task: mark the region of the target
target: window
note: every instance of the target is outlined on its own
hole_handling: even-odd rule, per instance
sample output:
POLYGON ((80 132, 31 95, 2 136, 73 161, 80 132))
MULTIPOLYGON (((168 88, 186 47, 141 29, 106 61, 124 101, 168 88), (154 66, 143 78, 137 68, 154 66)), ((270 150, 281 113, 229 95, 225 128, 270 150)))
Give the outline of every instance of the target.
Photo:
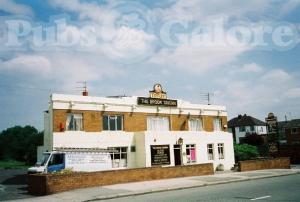
POLYGON ((297 134, 297 128, 292 128, 291 130, 291 134, 297 134))
POLYGON ((214 159, 213 144, 208 144, 207 146, 208 160, 214 160, 214 159))
POLYGON ((254 132, 255 130, 254 126, 250 126, 250 131, 254 132))
POLYGON ((222 143, 218 143, 218 149, 219 159, 224 159, 224 144, 222 143))
POLYGON ((214 131, 221 131, 221 119, 219 118, 215 118, 214 121, 214 131))
POLYGON ((245 132, 245 126, 240 126, 239 128, 239 132, 245 132))
POLYGON ((264 130, 262 126, 260 129, 260 132, 263 132, 264 130))
POLYGON ((49 162, 49 166, 52 165, 56 165, 63 164, 64 160, 64 154, 53 154, 49 162))
POLYGON ((169 118, 167 117, 147 117, 147 130, 150 131, 169 131, 169 118))
POLYGON ((196 153, 195 144, 187 144, 186 147, 186 153, 187 159, 187 163, 192 163, 196 162, 196 153))
POLYGON ((82 114, 76 114, 70 113, 72 114, 67 114, 67 120, 66 127, 68 131, 82 131, 83 129, 83 119, 82 114))
POLYGON ((190 119, 189 122, 189 130, 192 131, 199 131, 203 130, 202 121, 201 119, 190 119))
POLYGON ((128 151, 127 147, 112 147, 107 149, 111 150, 110 151, 111 158, 112 162, 112 167, 115 168, 123 167, 127 167, 127 151, 128 151))
POLYGON ((123 116, 121 115, 104 115, 103 118, 103 130, 116 131, 123 130, 123 116))

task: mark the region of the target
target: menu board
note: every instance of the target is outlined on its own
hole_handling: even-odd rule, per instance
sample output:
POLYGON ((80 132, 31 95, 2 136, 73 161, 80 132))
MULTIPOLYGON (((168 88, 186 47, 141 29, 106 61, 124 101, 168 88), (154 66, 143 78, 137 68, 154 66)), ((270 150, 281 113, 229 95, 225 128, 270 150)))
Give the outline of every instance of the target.
POLYGON ((170 165, 170 150, 169 145, 151 145, 151 164, 152 166, 165 165, 170 165))

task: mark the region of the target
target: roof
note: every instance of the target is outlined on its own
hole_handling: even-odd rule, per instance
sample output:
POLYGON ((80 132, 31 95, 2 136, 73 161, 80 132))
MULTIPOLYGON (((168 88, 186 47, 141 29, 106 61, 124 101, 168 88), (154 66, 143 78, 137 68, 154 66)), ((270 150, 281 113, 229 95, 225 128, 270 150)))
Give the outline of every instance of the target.
POLYGON ((279 131, 281 129, 287 128, 286 127, 289 122, 287 121, 278 121, 278 127, 279 131))
POLYGON ((228 127, 230 128, 234 127, 247 126, 265 126, 266 124, 266 123, 260 120, 248 115, 244 114, 245 115, 239 115, 236 117, 228 121, 228 127))
POLYGON ((300 119, 295 119, 288 121, 285 127, 288 128, 300 128, 300 119))

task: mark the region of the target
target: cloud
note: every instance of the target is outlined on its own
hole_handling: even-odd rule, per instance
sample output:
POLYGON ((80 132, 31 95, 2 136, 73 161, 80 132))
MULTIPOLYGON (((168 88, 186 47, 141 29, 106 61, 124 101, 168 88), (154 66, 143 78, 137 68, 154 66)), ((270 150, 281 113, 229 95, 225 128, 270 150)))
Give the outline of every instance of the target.
MULTIPOLYGON (((82 20, 90 19, 90 20, 98 22, 102 22, 103 20, 108 19, 114 16, 115 16, 114 11, 107 12, 109 11, 107 5, 101 5, 98 3, 90 1, 89 2, 85 2, 77 0, 70 0, 66 1, 56 0, 49 0, 49 1, 52 6, 61 8, 67 11, 74 12, 79 14, 79 19, 82 20)), ((110 1, 110 5, 111 4, 115 1, 110 1)))
POLYGON ((257 64, 255 63, 249 63, 251 64, 246 64, 242 67, 241 71, 243 72, 254 73, 259 73, 263 72, 263 68, 257 64))
POLYGON ((257 13, 262 12, 271 7, 269 1, 254 0, 250 1, 239 1, 231 0, 223 1, 213 0, 209 1, 201 0, 191 0, 187 1, 183 0, 179 0, 174 4, 166 9, 157 8, 154 12, 164 19, 173 20, 182 20, 195 21, 199 22, 210 18, 213 16, 233 16, 240 17, 250 12, 254 12, 257 13))
POLYGON ((9 60, 0 62, 0 70, 18 72, 22 72, 28 74, 42 75, 45 76, 51 71, 51 63, 48 58, 45 57, 40 55, 19 55, 9 60))
MULTIPOLYGON (((212 33, 205 33, 207 34, 193 35, 188 39, 184 39, 173 49, 167 48, 163 48, 148 61, 153 64, 162 65, 171 68, 175 68, 188 71, 194 73, 202 73, 210 70, 214 70, 223 66, 224 66, 233 61, 241 54, 251 49, 249 47, 239 42, 239 41, 236 37, 229 35, 226 36, 222 35, 216 34, 213 41, 207 40, 205 39, 209 39, 212 33)), ((181 35, 179 35, 178 37, 180 42, 181 35)))
POLYGON ((101 54, 95 53, 91 55, 91 53, 85 53, 73 51, 65 51, 63 52, 53 52, 37 53, 33 52, 26 55, 19 55, 8 60, 4 61, 0 61, 0 72, 7 72, 11 74, 25 75, 29 82, 35 80, 42 79, 46 82, 60 83, 62 89, 71 89, 77 81, 86 81, 90 82, 95 81, 101 81, 104 77, 109 78, 114 78, 123 74, 123 71, 118 68, 101 54))
POLYGON ((300 87, 296 87, 298 88, 292 88, 288 90, 284 93, 284 97, 288 98, 286 99, 293 98, 300 98, 300 87))
POLYGON ((291 106, 298 104, 294 104, 300 101, 296 99, 300 98, 300 88, 295 87, 295 83, 298 83, 297 79, 283 69, 274 69, 268 70, 265 68, 261 67, 264 71, 259 73, 263 75, 260 77, 255 74, 253 76, 247 72, 240 71, 238 75, 228 72, 223 75, 215 75, 214 81, 219 80, 219 85, 215 99, 218 104, 223 104, 227 106, 230 117, 235 116, 238 114, 245 113, 252 114, 260 118, 264 118, 270 110, 277 114, 283 116, 288 105, 291 106), (293 100, 289 98, 295 98, 293 100))
POLYGON ((274 69, 270 71, 269 72, 262 76, 262 81, 268 82, 279 83, 283 82, 288 81, 292 78, 287 72, 282 69, 274 69))
POLYGON ((3 11, 11 14, 18 15, 33 16, 34 14, 33 9, 32 11, 31 7, 21 4, 14 3, 16 2, 12 0, 1 0, 0 3, 0 11, 3 11))

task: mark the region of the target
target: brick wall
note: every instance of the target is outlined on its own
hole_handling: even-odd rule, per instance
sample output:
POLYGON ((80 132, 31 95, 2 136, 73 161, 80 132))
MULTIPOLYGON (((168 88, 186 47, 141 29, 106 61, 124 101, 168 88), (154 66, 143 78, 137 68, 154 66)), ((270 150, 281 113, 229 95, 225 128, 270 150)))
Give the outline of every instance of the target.
POLYGON ((258 160, 240 161, 239 164, 239 171, 243 172, 244 171, 258 170, 269 169, 290 169, 290 158, 286 157, 282 157, 282 158, 271 159, 263 160, 258 160))
POLYGON ((30 194, 37 195, 46 195, 69 190, 88 187, 109 185, 114 184, 132 182, 142 181, 163 179, 181 177, 195 176, 206 175, 210 175, 214 173, 213 164, 209 163, 207 164, 203 164, 183 166, 169 167, 159 167, 143 168, 120 170, 102 171, 96 172, 82 173, 60 174, 37 174, 28 176, 28 190, 30 194))
POLYGON ((285 133, 287 142, 287 144, 291 144, 300 143, 300 128, 295 129, 297 130, 296 133, 292 133, 292 130, 290 129, 285 129, 285 133))
MULTIPOLYGON (((147 131, 147 116, 155 116, 158 114, 136 113, 112 112, 93 111, 75 110, 53 110, 53 128, 54 132, 62 132, 61 125, 65 126, 67 117, 67 113, 78 113, 83 115, 83 125, 84 131, 89 132, 99 132, 103 130, 103 118, 102 120, 103 115, 123 115, 124 119, 124 130, 128 132, 147 131)), ((170 119, 171 131, 184 131, 188 130, 188 121, 189 115, 177 115, 159 114, 159 116, 169 117, 170 119)), ((192 116, 189 118, 198 118, 202 119, 204 128, 205 131, 212 132, 214 127, 213 126, 213 121, 216 116, 192 116)), ((222 126, 227 125, 227 117, 220 117, 222 122, 222 126)), ((228 131, 227 130, 223 128, 224 131, 228 131)))

